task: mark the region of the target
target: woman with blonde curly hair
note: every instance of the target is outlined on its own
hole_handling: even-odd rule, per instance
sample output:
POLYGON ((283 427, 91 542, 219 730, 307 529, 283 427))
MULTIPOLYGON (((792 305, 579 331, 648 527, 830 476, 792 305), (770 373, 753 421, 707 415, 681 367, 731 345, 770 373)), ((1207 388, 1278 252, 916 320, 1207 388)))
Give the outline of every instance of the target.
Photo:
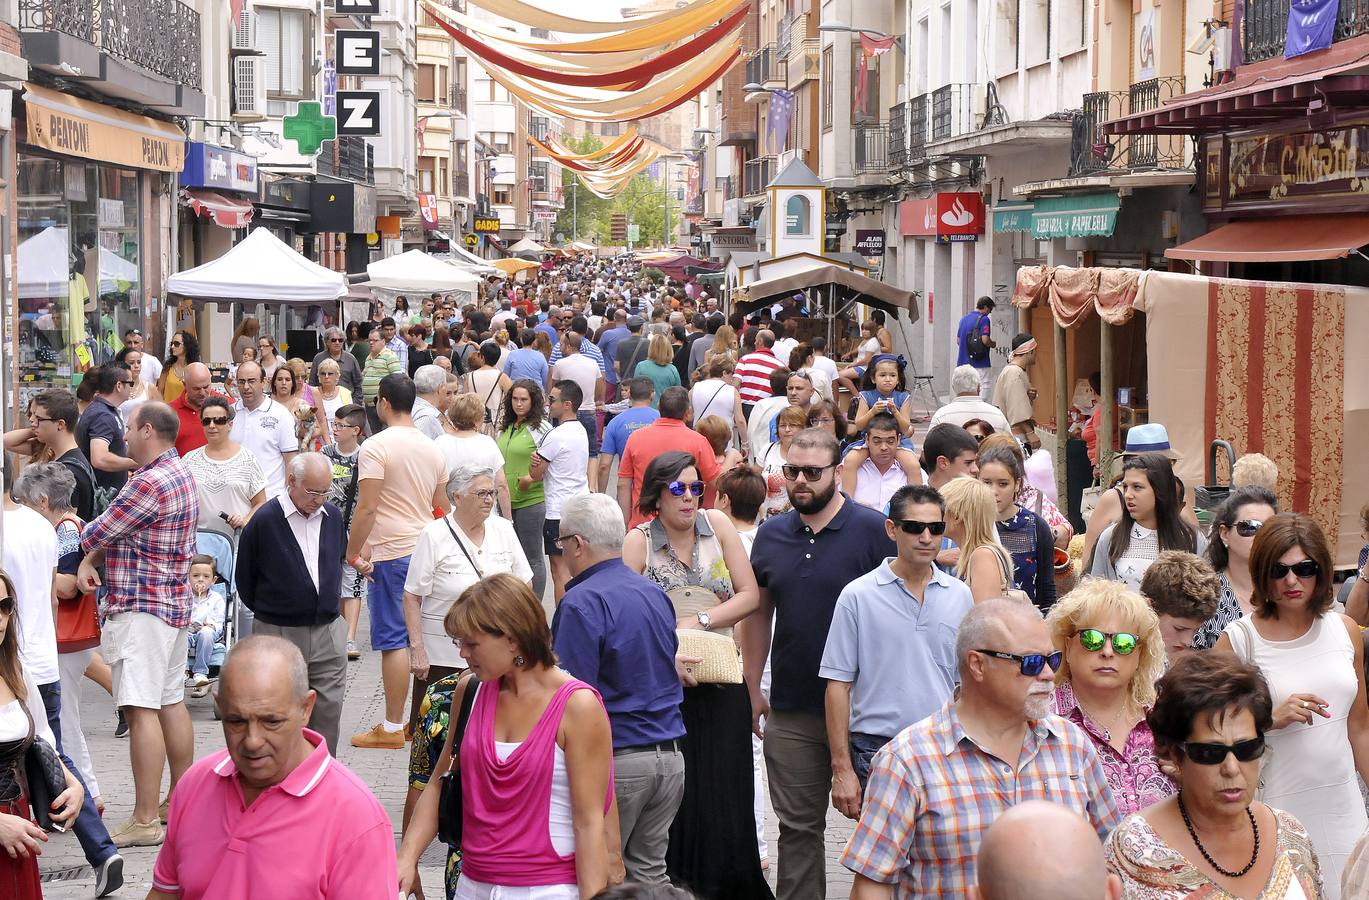
POLYGON ((1125 816, 1139 811, 1176 793, 1176 786, 1162 770, 1155 754, 1154 739, 1146 717, 1156 698, 1156 682, 1165 670, 1165 654, 1157 617, 1144 598, 1120 582, 1089 578, 1057 602, 1046 617, 1054 646, 1065 654, 1056 676, 1055 711, 1081 728, 1093 741, 1119 809, 1125 816))
POLYGON ((967 476, 958 476, 942 486, 940 493, 945 501, 946 536, 954 543, 959 554, 956 560, 954 574, 969 586, 976 603, 995 597, 1004 596, 1004 590, 1013 586, 1011 582, 1012 561, 999 540, 996 525, 996 504, 992 490, 977 479, 967 476))

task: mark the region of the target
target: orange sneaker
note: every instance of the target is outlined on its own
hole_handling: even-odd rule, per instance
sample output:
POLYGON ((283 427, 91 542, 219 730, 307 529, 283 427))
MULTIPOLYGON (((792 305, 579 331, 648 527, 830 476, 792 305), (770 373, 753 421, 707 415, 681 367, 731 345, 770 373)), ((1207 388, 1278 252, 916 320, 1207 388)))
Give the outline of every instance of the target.
POLYGON ((351 745, 358 748, 369 749, 404 749, 405 743, 403 731, 390 732, 385 730, 383 724, 378 724, 369 731, 354 735, 351 739, 351 745))

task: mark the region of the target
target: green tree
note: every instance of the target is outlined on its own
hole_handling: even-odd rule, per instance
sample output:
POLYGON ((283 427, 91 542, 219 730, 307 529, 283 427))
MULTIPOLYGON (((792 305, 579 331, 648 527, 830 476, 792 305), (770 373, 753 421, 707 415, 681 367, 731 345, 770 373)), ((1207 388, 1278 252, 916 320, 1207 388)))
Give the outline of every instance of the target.
MULTIPOLYGON (((643 173, 635 176, 624 191, 610 199, 599 198, 580 185, 574 171, 562 167, 562 179, 565 207, 558 214, 555 230, 567 236, 568 240, 588 240, 600 245, 611 243, 611 219, 614 214, 628 215, 629 221, 639 226, 640 240, 637 246, 658 245, 664 235, 665 196, 661 184, 643 173)), ((604 147, 603 141, 598 136, 588 133, 580 139, 569 139, 565 142, 577 153, 589 153, 604 147)), ((679 219, 682 203, 671 195, 670 202, 670 224, 672 237, 679 219)))

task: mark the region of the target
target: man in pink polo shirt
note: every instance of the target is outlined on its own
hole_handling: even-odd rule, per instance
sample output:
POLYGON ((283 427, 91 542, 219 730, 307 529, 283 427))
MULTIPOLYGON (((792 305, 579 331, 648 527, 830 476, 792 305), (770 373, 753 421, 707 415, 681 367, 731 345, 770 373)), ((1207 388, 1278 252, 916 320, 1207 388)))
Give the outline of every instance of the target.
POLYGON ((358 777, 330 755, 321 735, 306 728, 316 697, 307 685, 307 667, 297 647, 282 638, 257 635, 237 643, 221 670, 216 706, 222 719, 227 748, 197 761, 180 780, 171 798, 166 837, 156 861, 149 900, 197 900, 210 895, 227 900, 274 897, 302 900, 369 900, 395 896, 398 882, 392 825, 382 806, 358 777))

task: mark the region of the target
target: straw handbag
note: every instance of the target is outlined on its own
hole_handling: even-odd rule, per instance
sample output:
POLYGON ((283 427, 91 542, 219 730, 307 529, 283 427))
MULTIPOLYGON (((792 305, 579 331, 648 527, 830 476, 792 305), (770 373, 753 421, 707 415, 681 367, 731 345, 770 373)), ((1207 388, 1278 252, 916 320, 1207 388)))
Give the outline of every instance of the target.
POLYGON ((688 665, 687 670, 701 684, 739 684, 743 682, 741 659, 737 646, 731 637, 723 634, 695 629, 679 629, 677 633, 679 644, 679 653, 684 656, 699 658, 701 662, 688 665))

